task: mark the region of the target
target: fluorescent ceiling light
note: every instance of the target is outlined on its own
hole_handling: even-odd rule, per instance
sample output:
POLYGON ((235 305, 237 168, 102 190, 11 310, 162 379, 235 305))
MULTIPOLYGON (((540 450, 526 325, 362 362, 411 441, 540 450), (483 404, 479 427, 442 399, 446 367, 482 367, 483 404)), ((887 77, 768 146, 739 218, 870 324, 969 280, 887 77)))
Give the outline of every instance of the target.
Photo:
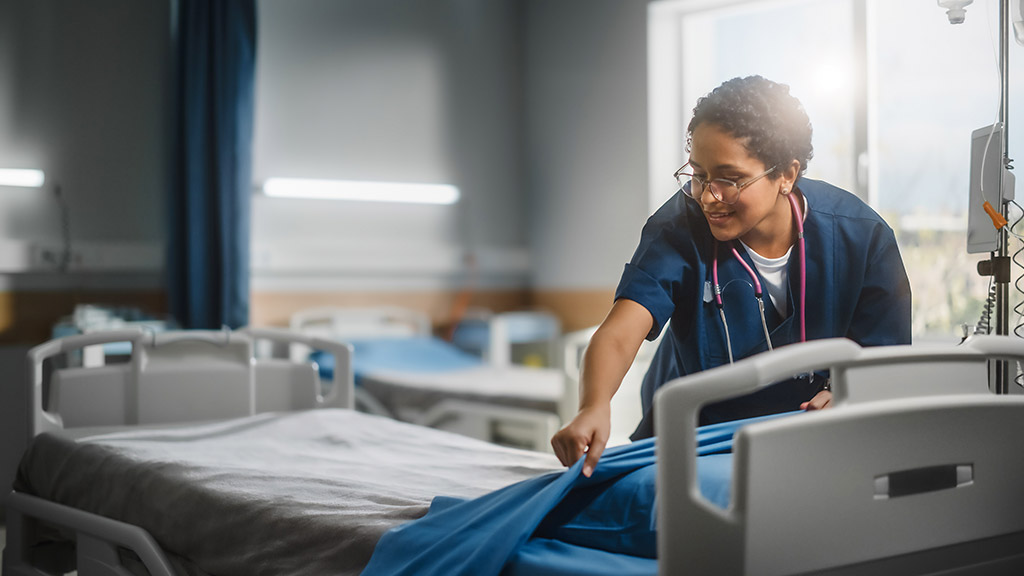
POLYGON ((44 172, 40 170, 28 169, 0 169, 0 186, 29 187, 37 188, 42 186, 45 179, 44 172))
POLYGON ((328 180, 281 178, 270 178, 263 184, 263 191, 267 196, 278 197, 349 200, 437 204, 453 204, 459 199, 460 193, 457 187, 445 184, 421 184, 328 180))

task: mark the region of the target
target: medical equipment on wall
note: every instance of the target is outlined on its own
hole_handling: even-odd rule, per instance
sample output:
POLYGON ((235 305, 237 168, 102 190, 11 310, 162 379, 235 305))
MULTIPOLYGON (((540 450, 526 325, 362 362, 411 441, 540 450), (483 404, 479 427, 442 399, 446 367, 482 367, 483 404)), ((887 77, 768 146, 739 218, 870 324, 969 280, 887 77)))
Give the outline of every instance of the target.
POLYGON ((966 14, 965 7, 973 3, 973 0, 937 0, 940 7, 947 9, 947 15, 951 24, 959 24, 964 22, 966 14))
MULTIPOLYGON (((968 253, 991 251, 990 259, 978 263, 978 274, 992 277, 995 289, 986 305, 986 313, 995 312, 995 334, 1009 335, 1009 291, 1011 259, 1008 255, 1008 237, 1010 233, 1007 224, 1008 206, 1013 200, 1014 179, 1010 171, 1013 167, 1008 152, 1009 38, 1012 22, 1021 19, 1019 1, 1014 3, 1017 14, 1011 17, 1011 0, 999 0, 999 109, 998 120, 989 126, 978 129, 972 135, 970 201, 969 209, 968 253), (979 208, 985 212, 991 220, 991 225, 980 215, 979 208), (995 234, 990 230, 987 226, 994 226, 995 234)), ((993 365, 992 378, 995 391, 1002 394, 1009 393, 1009 364, 1004 361, 995 361, 993 365)), ((971 1, 938 0, 938 6, 949 9, 950 23, 963 22, 963 10, 971 1)))
POLYGON ((1012 0, 1011 5, 1011 17, 1015 39, 1019 45, 1024 46, 1024 0, 1012 0))
MULTIPOLYGON (((798 313, 800 334, 800 342, 806 341, 806 315, 805 310, 806 288, 806 257, 803 224, 803 214, 793 194, 787 193, 794 218, 796 222, 800 263, 799 268, 800 274, 799 307, 798 313)), ((712 274, 714 298, 722 323, 725 335, 730 364, 734 362, 730 335, 722 297, 722 288, 718 279, 718 243, 716 239, 713 247, 712 268, 712 274)), ((743 267, 753 282, 754 295, 758 303, 761 323, 769 352, 773 349, 765 314, 762 286, 755 272, 742 258, 733 244, 730 244, 731 250, 734 256, 743 267)))

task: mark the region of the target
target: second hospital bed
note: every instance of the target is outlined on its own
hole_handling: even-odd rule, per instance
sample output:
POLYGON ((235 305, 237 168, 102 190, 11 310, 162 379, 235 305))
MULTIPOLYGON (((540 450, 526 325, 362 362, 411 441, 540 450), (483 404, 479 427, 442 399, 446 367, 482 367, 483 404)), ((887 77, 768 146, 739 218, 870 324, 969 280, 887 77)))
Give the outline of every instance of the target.
MULTIPOLYGON (((960 347, 861 349, 849 341, 821 341, 791 346, 674 382, 657 394, 658 466, 658 573, 663 574, 1013 574, 1024 568, 1024 464, 1013 441, 1024 433, 1024 397, 989 395, 984 374, 988 357, 1024 359, 1024 343, 989 336, 960 347), (737 432, 727 507, 710 504, 696 487, 695 417, 703 403, 743 393, 807 369, 831 368, 837 408, 750 424, 737 432)), ((143 566, 153 575, 192 574, 307 573, 357 574, 381 532, 423 514, 433 494, 468 497, 554 468, 551 456, 508 449, 342 409, 252 415, 215 424, 168 425, 125 431, 87 430, 71 434, 43 411, 36 395, 36 436, 22 464, 17 491, 8 497, 8 540, 3 572, 12 576, 38 574, 31 566, 62 542, 77 542, 79 575, 124 574, 120 566, 143 566)))
MULTIPOLYGON (((302 310, 292 315, 289 328, 294 332, 352 344, 354 351, 352 362, 357 406, 366 411, 499 443, 539 450, 549 450, 549 439, 558 429, 565 403, 575 401, 566 395, 564 374, 558 369, 512 364, 511 346, 516 342, 543 342, 553 351, 560 332, 556 319, 544 313, 520 312, 492 315, 483 322, 472 322, 472 339, 483 350, 477 356, 431 334, 429 319, 422 313, 402 307, 326 307, 302 310)), ((331 378, 333 363, 319 351, 312 351, 325 381, 331 378)), ((288 353, 293 360, 306 359, 311 351, 298 343, 288 353)))

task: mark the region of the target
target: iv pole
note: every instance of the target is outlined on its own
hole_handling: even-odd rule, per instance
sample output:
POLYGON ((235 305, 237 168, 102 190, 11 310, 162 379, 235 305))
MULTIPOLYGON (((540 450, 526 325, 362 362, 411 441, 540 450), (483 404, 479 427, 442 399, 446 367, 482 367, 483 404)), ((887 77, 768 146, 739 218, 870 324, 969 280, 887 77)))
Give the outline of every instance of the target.
MULTIPOLYGON (((989 260, 978 263, 978 272, 984 276, 992 276, 995 289, 994 311, 996 318, 996 335, 1009 335, 1009 286, 1011 279, 1011 259, 1008 255, 1008 245, 1009 236, 1006 224, 1009 214, 1009 203, 1005 187, 1008 181, 1007 172, 1013 168, 1009 153, 1008 107, 1009 93, 1009 39, 1011 22, 1010 13, 1011 0, 999 0, 999 68, 1000 80, 999 123, 1002 127, 1002 153, 998 184, 1001 202, 998 214, 992 213, 993 222, 997 227, 997 249, 992 252, 989 260), (997 216, 1002 216, 1002 225, 997 224, 997 216)), ((990 362, 993 389, 996 394, 1009 394, 1010 363, 1002 359, 990 362)), ((947 8, 950 24, 963 23, 966 5, 972 4, 974 0, 938 0, 939 7, 947 8)))
MULTIPOLYGON (((1010 0, 999 0, 999 61, 1001 85, 999 116, 1002 125, 1003 151, 1002 166, 1007 170, 1012 168, 1008 150, 1009 135, 1008 124, 1009 68, 1009 16, 1010 0)), ((997 252, 992 254, 991 266, 996 288, 996 335, 1009 335, 1009 302, 1010 260, 1007 254, 1008 232, 1005 226, 998 230, 999 239, 997 252)), ((1008 361, 997 361, 995 367, 995 394, 1008 394, 1010 378, 1008 361)), ((1003 200, 1000 211, 1005 219, 1008 215, 1009 201, 1003 200)), ((1003 186, 1005 181, 1000 170, 1000 190, 1003 186)))

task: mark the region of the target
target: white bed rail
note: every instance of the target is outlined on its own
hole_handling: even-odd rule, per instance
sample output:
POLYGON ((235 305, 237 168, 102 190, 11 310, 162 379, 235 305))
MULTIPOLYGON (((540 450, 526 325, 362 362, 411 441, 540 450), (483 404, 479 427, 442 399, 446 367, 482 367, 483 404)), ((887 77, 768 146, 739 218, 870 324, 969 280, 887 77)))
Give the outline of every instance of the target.
MULTIPOLYGON (((1024 360, 1024 341, 1000 336, 978 336, 961 346, 906 346, 863 348, 845 339, 821 340, 790 346, 670 382, 657 392, 655 403, 659 463, 658 476, 659 570, 662 575, 805 574, 854 565, 870 566, 889 559, 1024 532, 1024 495, 1018 487, 1024 479, 1024 463, 1008 440, 1024 434, 1024 396, 997 396, 989 392, 986 368, 988 359, 1024 360), (830 368, 836 408, 748 425, 735 435, 731 505, 723 510, 702 498, 697 482, 696 425, 703 404, 743 395, 798 374, 830 368), (941 487, 890 497, 890 483, 928 474, 949 477, 941 487)), ((869 568, 860 573, 892 573, 869 568)))
POLYGON ((119 548, 133 551, 151 576, 175 576, 175 571, 160 547, 149 533, 141 528, 18 492, 10 492, 6 497, 8 533, 2 561, 3 573, 7 576, 37 576, 64 571, 44 572, 39 566, 40 562, 52 564, 64 561, 69 554, 64 551, 35 550, 27 539, 37 538, 38 522, 75 534, 74 561, 76 573, 91 576, 127 576, 134 573, 123 565, 119 548))
MULTIPOLYGON (((290 347, 297 345, 305 346, 310 349, 321 350, 334 356, 335 362, 334 380, 326 396, 316 398, 316 407, 326 407, 354 409, 354 376, 351 368, 353 348, 350 344, 334 340, 301 334, 288 330, 272 328, 244 328, 243 332, 250 335, 254 341, 265 340, 290 347)), ((315 369, 317 382, 319 382, 319 371, 315 369)))
POLYGON ((346 344, 279 330, 262 329, 209 331, 193 330, 155 333, 136 329, 75 335, 49 341, 31 349, 27 355, 29 382, 29 437, 48 431, 60 430, 66 426, 128 425, 207 420, 245 416, 264 411, 306 409, 326 407, 352 408, 351 347, 346 344), (320 396, 319 376, 313 363, 255 359, 253 341, 260 339, 311 346, 334 355, 339 376, 326 397, 320 396), (114 342, 129 342, 133 346, 129 363, 92 367, 56 368, 49 375, 49 407, 44 409, 44 362, 52 357, 84 348, 114 342))

